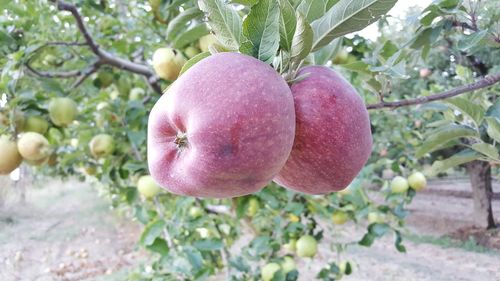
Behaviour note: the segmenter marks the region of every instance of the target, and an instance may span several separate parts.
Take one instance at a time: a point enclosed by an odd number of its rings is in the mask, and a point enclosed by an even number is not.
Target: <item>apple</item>
[[[44,164],[48,161],[49,157],[48,155],[47,157],[37,160],[25,160],[25,162],[31,166],[40,166]]]
[[[138,100],[142,98],[145,94],[145,90],[141,88],[136,87],[131,90],[129,94],[129,100]]]
[[[102,158],[109,155],[113,153],[114,149],[114,142],[113,137],[107,134],[100,134],[93,137],[89,144],[90,151],[93,157],[96,158]]]
[[[195,56],[200,53],[200,49],[197,48],[192,46],[187,47],[184,51],[185,55],[190,59],[194,57]]]
[[[44,134],[46,133],[49,127],[49,123],[43,118],[39,116],[29,116],[26,120],[25,122],[23,131],[28,132],[35,132],[43,135]]]
[[[426,187],[427,183],[426,178],[424,174],[420,172],[416,172],[409,176],[408,181],[410,187],[416,191],[420,191]]]
[[[373,211],[369,213],[368,214],[367,219],[368,217],[368,221],[370,224],[377,223],[383,223],[385,222],[385,218],[384,214],[378,213],[380,212]]]
[[[281,266],[279,264],[275,263],[267,263],[261,270],[261,277],[263,281],[271,281],[276,273],[277,272],[281,269]]]
[[[324,66],[309,66],[300,70],[298,76],[304,76],[302,80],[293,84],[291,88],[295,103],[297,129],[295,135],[295,140],[292,151],[285,165],[275,179],[277,183],[287,188],[310,194],[324,194],[341,190],[348,186],[357,175],[369,158],[372,148],[372,140],[369,116],[363,101],[354,88],[336,72]]]
[[[52,99],[49,105],[49,115],[52,122],[56,125],[62,127],[69,125],[74,121],[76,116],[78,112],[77,105],[71,98],[62,97]]]
[[[27,132],[22,134],[18,140],[17,145],[20,155],[25,159],[31,161],[40,161],[47,158],[51,153],[51,151],[48,140],[42,135],[38,133],[34,132]]]
[[[247,216],[252,217],[257,213],[260,206],[259,205],[259,201],[255,198],[250,198],[249,202],[248,203],[247,211],[246,212]]]
[[[155,71],[159,77],[168,80],[173,80],[177,79],[182,68],[186,61],[182,54],[176,50],[169,48],[161,48],[157,49],[153,55],[153,67]]]
[[[342,48],[337,52],[337,53],[332,61],[333,64],[343,64],[347,63],[349,54],[346,49]]]
[[[161,188],[154,180],[150,175],[146,175],[140,177],[137,183],[137,188],[141,195],[147,199],[151,199],[152,198],[161,192]]]
[[[340,225],[345,223],[349,220],[349,216],[346,212],[337,210],[338,211],[334,211],[331,218],[334,224]]]
[[[420,78],[427,78],[432,74],[432,70],[431,70],[428,68],[421,68],[419,72]]]
[[[211,45],[220,46],[221,46],[220,42],[217,39],[213,34],[209,34],[204,36],[199,39],[199,49],[203,52],[208,52]]]
[[[201,217],[203,215],[203,211],[200,207],[194,206],[193,206],[189,208],[189,215],[194,219]]]
[[[10,140],[8,136],[2,135],[0,138],[0,175],[8,175],[13,171],[20,165],[22,161],[22,157],[19,153],[16,142]]]
[[[97,173],[97,169],[95,165],[89,164],[88,164],[83,167],[83,171],[84,171],[86,175],[91,176],[95,175]]]
[[[283,248],[287,251],[292,253],[296,251],[296,246],[297,240],[295,239],[290,239],[289,242],[283,245]]]
[[[161,97],[150,112],[148,127],[148,163],[151,174],[160,185],[175,194],[200,197],[225,198],[241,196],[257,192],[269,183],[285,163],[292,147],[295,129],[295,115],[292,96],[286,81],[270,66],[252,57],[236,53],[225,52],[213,55],[204,59],[193,66],[176,81],[170,87]]]
[[[297,269],[296,264],[293,258],[289,256],[285,256],[283,262],[281,263],[281,267],[285,275],[292,271]]]
[[[316,255],[317,251],[317,242],[315,238],[313,236],[309,235],[304,235],[297,240],[296,246],[297,250],[296,249],[298,257],[313,257]]]
[[[400,176],[397,176],[393,178],[393,179],[390,186],[393,193],[404,193],[409,189],[409,185],[408,181],[404,178]]]
[[[110,86],[113,82],[114,78],[112,72],[109,70],[105,71],[102,71],[98,73],[98,79],[100,82],[101,89],[102,88],[106,88]]]

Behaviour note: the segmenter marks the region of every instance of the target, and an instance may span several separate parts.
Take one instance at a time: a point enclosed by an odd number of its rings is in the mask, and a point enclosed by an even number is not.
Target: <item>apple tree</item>
[[[395,249],[405,252],[402,237],[407,206],[420,188],[418,174],[409,178],[396,177],[391,183],[376,174],[386,167],[405,177],[426,162],[434,161],[433,168],[440,170],[467,163],[479,215],[491,214],[491,166],[498,163],[498,144],[500,132],[500,104],[497,99],[499,37],[498,10],[492,2],[449,0],[437,1],[426,8],[416,21],[403,26],[411,38],[394,31],[387,15],[397,0],[278,0],[171,0],[131,1],[113,0],[39,0],[0,1],[1,102],[0,115],[0,173],[7,174],[23,163],[37,173],[60,177],[75,177],[95,183],[110,200],[113,207],[123,209],[131,218],[145,225],[138,243],[152,253],[150,260],[130,275],[129,280],[205,280],[212,278],[231,280],[296,280],[303,272],[295,265],[321,255],[328,257],[315,275],[319,280],[337,280],[353,271],[353,261],[342,259],[342,251],[353,245],[371,246],[381,236],[393,234]],[[308,78],[299,71],[305,65],[325,65],[342,73],[362,96],[371,115],[375,149],[367,165],[347,189],[324,195],[310,195],[289,190],[273,182],[254,194],[228,199],[208,199],[176,195],[166,192],[151,178],[147,162],[147,131],[149,114],[166,89],[175,87],[175,83],[205,59],[226,52],[238,52],[271,66],[292,88]],[[334,242],[329,237],[348,221],[366,228],[364,235]],[[376,43],[352,34],[375,22],[379,24],[382,35]],[[376,200],[364,187],[374,184],[381,186],[381,200]],[[417,110],[386,110],[414,106]],[[487,226],[495,225],[492,216]],[[350,115],[347,108],[341,116]],[[329,244],[318,248],[318,243]]]

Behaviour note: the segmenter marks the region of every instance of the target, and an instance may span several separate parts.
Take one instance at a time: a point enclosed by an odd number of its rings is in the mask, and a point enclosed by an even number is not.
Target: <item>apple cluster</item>
[[[336,72],[324,66],[310,66],[302,68],[297,76],[301,78],[290,86],[272,67],[250,56],[228,52],[215,54],[198,62],[176,80],[154,106],[149,116],[148,131],[148,164],[151,175],[158,184],[173,193],[181,195],[214,198],[224,198],[240,196],[257,192],[273,180],[286,188],[310,194],[323,194],[341,190],[348,186],[367,161],[371,152],[372,144],[369,116],[361,98],[350,84]]]

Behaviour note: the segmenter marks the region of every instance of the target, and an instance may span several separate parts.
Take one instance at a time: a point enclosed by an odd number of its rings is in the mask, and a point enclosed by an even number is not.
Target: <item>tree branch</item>
[[[152,89],[159,94],[162,94],[161,87],[159,84],[159,79],[153,71],[146,65],[118,57],[102,49],[93,38],[84,23],[83,19],[76,6],[61,0],[49,0],[56,4],[58,10],[70,12],[75,19],[78,29],[82,34],[85,40],[85,45],[89,47],[94,54],[98,57],[98,64],[93,64],[96,66],[108,65],[127,71],[144,76]],[[73,85],[79,85],[91,74],[96,71],[91,66],[87,71],[80,71],[81,78]],[[41,72],[34,71],[35,75]],[[94,70],[89,75],[89,70]],[[61,44],[65,46],[69,44]],[[58,77],[57,75],[52,77]]]
[[[496,73],[488,76],[473,83],[465,85],[433,95],[419,97],[412,99],[403,100],[390,102],[382,102],[368,105],[365,107],[369,110],[375,109],[390,108],[395,108],[414,105],[423,104],[435,101],[449,98],[480,89],[489,87],[499,82],[500,80],[500,73]]]

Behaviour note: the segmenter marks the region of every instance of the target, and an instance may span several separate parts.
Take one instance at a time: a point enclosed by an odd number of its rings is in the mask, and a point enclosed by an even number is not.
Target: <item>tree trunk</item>
[[[488,162],[475,160],[467,164],[467,170],[470,179],[472,190],[474,213],[474,221],[476,226],[490,229],[495,227],[495,223],[492,208],[492,196],[493,194],[492,190],[491,167]]]

